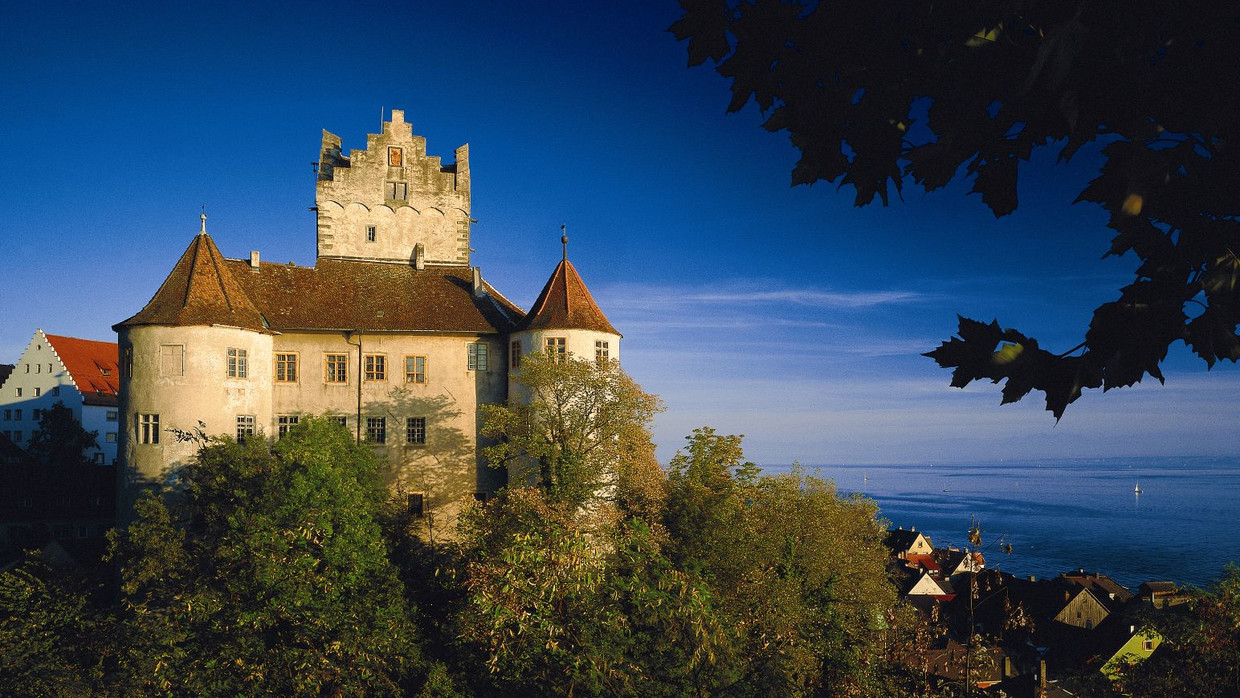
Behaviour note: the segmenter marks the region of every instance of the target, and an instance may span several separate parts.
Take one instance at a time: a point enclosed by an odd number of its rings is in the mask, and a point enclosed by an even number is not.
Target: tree
[[[680,567],[705,581],[728,625],[736,630],[727,664],[716,664],[711,693],[738,695],[875,695],[881,661],[879,640],[897,596],[886,575],[887,552],[880,542],[886,530],[878,523],[876,506],[870,500],[838,497],[833,484],[797,470],[776,476],[759,476],[757,467],[744,460],[740,436],[720,435],[704,427],[688,437],[689,445],[672,460],[666,518],[670,554]]]
[[[1153,614],[1147,622],[1163,637],[1163,641],[1147,659],[1129,663],[1121,668],[1118,684],[1124,695],[1147,697],[1174,695],[1219,697],[1240,695],[1240,599],[1240,566],[1228,565],[1223,576],[1211,590],[1196,590],[1187,604]]]
[[[837,0],[680,0],[685,13],[670,29],[679,40],[687,40],[690,66],[710,60],[731,83],[730,112],[754,101],[766,116],[765,129],[786,132],[802,156],[792,172],[793,185],[824,181],[853,186],[857,206],[900,193],[907,178],[931,192],[958,177],[972,178],[973,190],[997,217],[1016,210],[1019,167],[1036,149],[1056,148],[1065,162],[1087,144],[1101,145],[1102,164],[1097,177],[1076,198],[1105,208],[1114,237],[1108,255],[1132,254],[1137,261],[1134,282],[1122,288],[1118,300],[1099,305],[1080,345],[1056,354],[1022,332],[961,318],[958,335],[927,355],[954,371],[951,384],[960,388],[975,380],[1005,381],[1002,402],[1013,402],[1038,389],[1057,420],[1084,389],[1126,387],[1148,375],[1163,381],[1160,365],[1170,344],[1181,340],[1208,364],[1240,358],[1240,271],[1238,206],[1240,111],[1240,25],[1234,5],[1206,0],[1136,0],[1121,7],[1084,0],[945,3],[926,0],[892,3]]]
[[[128,634],[133,639],[126,658],[131,692],[165,694],[390,695],[400,693],[400,683],[417,661],[412,621],[377,522],[386,494],[378,476],[375,456],[338,425],[310,417],[270,448],[262,438],[210,441],[182,474],[183,492],[171,496],[171,505],[152,495],[138,501],[135,522],[116,541]]]
[[[521,487],[505,490],[493,501],[462,516],[460,533],[462,605],[457,614],[459,636],[489,670],[489,685],[498,695],[655,696],[705,695],[694,680],[710,668],[727,645],[727,628],[714,612],[710,594],[690,576],[676,570],[662,552],[658,535],[639,517],[603,525],[607,518],[554,501],[541,489]]]
[[[0,574],[0,694],[8,696],[92,696],[102,683],[104,658],[108,651],[107,635],[109,619],[89,606],[87,595],[75,581],[57,573],[41,561],[37,559]]]
[[[521,466],[529,460],[537,464],[539,485],[553,501],[576,507],[588,501],[605,485],[613,485],[613,493],[622,506],[650,510],[659,504],[661,479],[648,427],[656,413],[663,409],[660,399],[643,391],[614,361],[589,361],[573,357],[559,358],[541,354],[524,356],[516,379],[519,389],[508,405],[482,405],[482,434],[499,442],[484,449],[484,456],[491,467]]]
[[[100,450],[97,442],[98,432],[85,430],[72,411],[58,400],[50,409],[44,410],[40,417],[39,428],[31,437],[27,450],[30,455],[44,465],[61,466],[88,465],[91,459],[84,454],[90,450]]]

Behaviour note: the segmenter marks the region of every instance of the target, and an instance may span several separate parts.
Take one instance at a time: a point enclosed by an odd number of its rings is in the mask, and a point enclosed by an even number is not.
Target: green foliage
[[[153,495],[139,501],[136,520],[117,542],[131,644],[126,661],[134,692],[158,694],[394,695],[416,658],[413,626],[377,522],[385,496],[371,451],[356,444],[345,430],[324,420],[307,419],[270,450],[262,439],[213,441],[182,474],[183,496],[174,499],[171,509]]]
[[[1226,569],[1224,576],[1211,591],[1196,591],[1189,603],[1150,616],[1148,621],[1164,640],[1147,659],[1122,667],[1118,684],[1125,695],[1141,698],[1160,696],[1199,696],[1203,698],[1220,698],[1240,695],[1240,616],[1240,567],[1233,564]]]
[[[517,379],[518,389],[507,405],[482,405],[482,434],[499,442],[484,449],[484,456],[492,467],[522,467],[529,461],[537,464],[538,483],[553,501],[576,507],[592,499],[605,482],[614,484],[622,505],[650,509],[662,495],[652,489],[651,476],[657,469],[648,427],[655,414],[663,409],[658,397],[645,393],[614,361],[589,361],[573,357],[559,358],[541,354],[524,356]]]
[[[103,677],[102,663],[106,649],[103,636],[108,622],[89,608],[85,593],[38,560],[0,574],[0,696],[67,697],[94,695]]]
[[[484,657],[494,687],[502,694],[544,695],[677,696],[688,693],[695,675],[711,664],[727,635],[713,614],[709,592],[670,565],[650,528],[638,518],[610,525],[552,501],[539,489],[519,488],[506,491],[494,501],[465,515],[461,525],[466,599],[459,620],[461,637]]]
[[[685,13],[670,29],[679,40],[687,40],[690,65],[711,61],[731,83],[730,112],[753,102],[766,114],[766,129],[786,132],[802,156],[792,172],[793,184],[827,181],[853,186],[857,206],[900,192],[907,178],[931,192],[962,176],[997,217],[1017,209],[1019,170],[1036,149],[1056,148],[1063,162],[1088,143],[1102,145],[1100,174],[1076,198],[1104,208],[1115,235],[1107,254],[1136,256],[1135,277],[1116,301],[1100,304],[1080,346],[1062,353],[1048,352],[1021,333],[962,319],[958,337],[929,353],[941,366],[954,368],[953,386],[980,379],[1005,380],[1004,403],[1040,389],[1056,419],[1084,388],[1129,386],[1147,375],[1163,380],[1159,367],[1171,343],[1182,340],[1208,364],[1240,359],[1240,260],[1234,250],[1240,231],[1233,182],[1240,180],[1240,160],[1233,146],[1240,134],[1240,60],[1233,48],[1240,40],[1234,6],[1207,0],[1127,2],[1120,8],[1086,1],[951,3],[917,0],[896,3],[820,2],[812,0],[680,0]]]
[[[91,450],[100,450],[97,441],[98,431],[87,432],[76,418],[71,410],[58,400],[50,409],[44,410],[40,418],[38,430],[34,432],[27,448],[28,453],[43,465],[64,467],[90,464],[90,458],[84,454]]]
[[[732,664],[717,674],[711,693],[723,690],[736,695],[808,695],[816,693],[869,692],[879,677],[879,632],[895,602],[895,590],[888,584],[885,568],[887,555],[872,501],[839,498],[832,484],[796,470],[786,475],[758,477],[755,466],[744,461],[739,437],[719,435],[709,428],[695,430],[687,448],[673,459],[666,523],[675,560],[707,581],[718,600],[720,611],[737,633],[732,642]]]

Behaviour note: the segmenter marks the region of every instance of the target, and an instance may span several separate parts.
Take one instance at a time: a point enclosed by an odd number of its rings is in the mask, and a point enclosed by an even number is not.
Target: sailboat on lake
[[[1134,494],[1138,496],[1142,493],[1141,489],[1139,485],[1139,481],[1135,484],[1134,489]]]

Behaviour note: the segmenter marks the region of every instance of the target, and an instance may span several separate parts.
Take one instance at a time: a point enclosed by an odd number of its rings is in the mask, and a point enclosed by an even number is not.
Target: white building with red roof
[[[23,449],[38,429],[42,413],[59,401],[68,407],[86,430],[99,432],[96,440],[99,450],[87,455],[100,465],[114,465],[118,456],[118,404],[119,384],[118,345],[114,343],[47,334],[38,329],[11,372],[0,386],[0,431]]]

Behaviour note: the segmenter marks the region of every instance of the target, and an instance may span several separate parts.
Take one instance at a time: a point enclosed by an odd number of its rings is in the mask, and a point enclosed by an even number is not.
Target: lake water
[[[1161,580],[1203,586],[1218,578],[1227,562],[1240,562],[1240,458],[1128,458],[1118,459],[1012,461],[990,464],[852,465],[805,466],[809,473],[835,481],[840,492],[858,491],[875,500],[890,524],[926,532],[937,546],[966,544],[971,517],[980,520],[987,566],[1022,576],[1053,577],[1065,571],[1081,568],[1106,574],[1135,591],[1142,581]],[[1008,556],[999,548],[1000,540],[1013,546]],[[766,468],[768,473],[787,470],[779,466]],[[1138,483],[1142,494],[1133,494]]]

